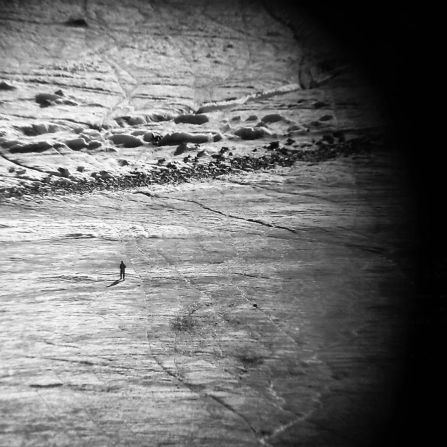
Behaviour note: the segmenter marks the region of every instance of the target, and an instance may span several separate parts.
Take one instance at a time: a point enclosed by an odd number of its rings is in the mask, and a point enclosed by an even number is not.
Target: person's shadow
[[[122,280],[120,279],[115,280],[113,283],[112,283],[105,287],[108,287],[106,288],[114,286],[121,282]]]

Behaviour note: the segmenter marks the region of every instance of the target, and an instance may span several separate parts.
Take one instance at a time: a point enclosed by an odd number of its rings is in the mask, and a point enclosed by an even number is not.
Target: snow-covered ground
[[[293,168],[178,186],[157,186],[135,190],[15,201],[2,205],[0,225],[1,256],[1,380],[2,445],[163,445],[295,445],[371,445],[392,414],[396,381],[399,377],[409,291],[408,258],[402,251],[408,244],[405,192],[399,179],[399,160],[385,156],[350,158],[318,164],[299,163]],[[126,281],[118,281],[120,259],[127,264]]]

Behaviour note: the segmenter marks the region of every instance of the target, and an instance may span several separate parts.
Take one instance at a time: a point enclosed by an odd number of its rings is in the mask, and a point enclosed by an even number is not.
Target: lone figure
[[[120,266],[120,280],[125,280],[125,272],[126,266],[123,261],[121,261]]]

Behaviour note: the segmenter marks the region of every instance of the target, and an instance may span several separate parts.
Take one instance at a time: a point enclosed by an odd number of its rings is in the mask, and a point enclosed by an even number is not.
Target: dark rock
[[[93,141],[90,141],[87,147],[92,150],[98,148],[102,146],[102,143],[100,141],[96,140],[91,140]]]
[[[55,100],[59,99],[59,96],[54,94],[48,93],[40,93],[35,96],[35,101],[42,107],[47,107],[53,105]]]
[[[175,123],[183,123],[199,125],[203,124],[209,121],[209,119],[207,115],[203,114],[182,114],[173,119]]]
[[[266,136],[270,136],[271,132],[267,129],[263,127],[255,127],[257,128],[249,127],[244,127],[237,129],[234,133],[235,135],[240,137],[242,139],[246,140],[250,140],[262,138]]]
[[[274,123],[280,121],[284,119],[280,114],[270,114],[266,115],[260,120],[264,123]]]
[[[272,141],[272,143],[271,141],[267,147],[268,150],[271,150],[279,148],[279,141]]]
[[[3,90],[3,91],[14,90],[16,89],[16,87],[8,82],[4,81],[0,81],[0,91]]]
[[[183,143],[195,143],[199,144],[209,142],[210,140],[210,134],[199,134],[183,132],[175,132],[173,133],[167,134],[162,137],[158,144],[161,146],[166,145],[177,145]]]
[[[326,114],[319,118],[319,121],[328,121],[333,119],[333,116],[328,114]]]
[[[86,147],[87,145],[86,141],[82,138],[74,138],[76,139],[66,140],[65,143],[70,149],[75,150],[79,150]]]
[[[138,147],[142,145],[143,143],[140,139],[134,136],[126,134],[114,134],[116,135],[112,135],[109,139],[115,144],[122,145],[123,147],[130,148]]]
[[[67,26],[71,27],[84,28],[88,27],[88,24],[84,18],[71,18],[64,22],[64,25]]]
[[[143,136],[143,140],[146,142],[152,142],[154,139],[154,134],[151,132],[145,132]]]
[[[52,106],[58,104],[63,104],[67,105],[76,106],[77,104],[76,102],[70,99],[63,99],[59,94],[45,93],[40,93],[35,96],[35,100],[42,108]]]
[[[53,146],[52,145],[46,141],[41,141],[37,142],[30,143],[23,145],[19,144],[14,146],[10,148],[10,152],[13,153],[22,153],[39,152],[43,152],[49,149]]]
[[[108,171],[102,170],[98,172],[100,173],[99,174],[103,179],[107,179],[112,178],[112,176]]]
[[[67,178],[70,176],[70,173],[68,169],[63,167],[59,167],[58,170],[58,171],[62,177]]]

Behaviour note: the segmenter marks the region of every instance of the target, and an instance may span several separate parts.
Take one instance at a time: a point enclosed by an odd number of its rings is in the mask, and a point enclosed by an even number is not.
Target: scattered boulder
[[[33,136],[40,135],[48,133],[53,133],[60,129],[59,128],[59,127],[53,124],[41,123],[34,123],[34,124],[26,126],[22,126],[18,128],[27,136]]]
[[[0,90],[6,91],[10,90],[14,90],[18,87],[16,87],[10,83],[5,81],[0,81]]]
[[[41,141],[37,142],[30,143],[23,145],[19,144],[14,146],[10,148],[10,152],[13,153],[28,153],[37,152],[37,153],[46,151],[52,147],[52,145],[46,141]]]
[[[260,120],[264,123],[274,123],[280,121],[284,119],[280,114],[270,114],[266,115]]]
[[[99,170],[99,175],[103,178],[111,178],[113,177],[108,171],[102,170],[100,172]]]
[[[128,166],[129,164],[129,162],[125,159],[118,159],[117,161],[120,166]]]
[[[262,138],[266,136],[271,136],[272,134],[269,130],[264,127],[243,127],[238,129],[233,133],[237,136],[244,140],[250,140]]]
[[[85,171],[85,167],[83,166],[78,166],[76,169],[77,171],[82,173],[83,172]]]
[[[146,142],[152,142],[154,140],[154,136],[153,132],[145,132],[143,136],[143,140]]]
[[[145,118],[141,116],[133,116],[129,118],[128,123],[131,126],[142,125],[147,123]]]
[[[53,93],[55,94],[49,93],[40,93],[35,96],[35,101],[39,104],[41,108],[46,107],[47,107],[58,104],[71,105],[76,106],[74,105],[78,105],[76,102],[70,99],[65,99],[59,94]]]
[[[141,146],[143,143],[140,139],[134,136],[126,134],[114,134],[116,135],[112,135],[109,139],[115,144],[122,145],[123,147],[130,148]]]
[[[258,119],[259,118],[255,115],[251,115],[245,120],[248,121],[257,121]]]
[[[70,176],[70,173],[68,169],[63,167],[59,167],[58,170],[58,171],[62,177],[67,178]]]
[[[210,142],[212,138],[212,134],[200,134],[181,132],[176,132],[167,134],[162,137],[159,143],[160,146],[169,145],[178,145],[182,143],[195,143],[199,144],[203,143]]]
[[[40,93],[35,96],[35,101],[42,107],[47,107],[54,104],[59,98],[59,96],[55,94],[47,93]]]
[[[86,147],[87,145],[86,141],[82,138],[74,138],[76,139],[67,140],[66,139],[65,144],[71,149],[76,151]]]
[[[214,133],[212,138],[213,140],[213,142],[217,142],[222,140],[223,138],[222,134],[218,132]]]
[[[174,120],[175,123],[183,123],[199,125],[203,124],[209,121],[209,119],[207,115],[203,114],[184,114],[176,117]]]
[[[64,22],[64,25],[70,27],[80,28],[84,28],[88,27],[88,24],[84,18],[71,18]]]
[[[333,119],[333,116],[328,114],[326,114],[319,118],[319,121],[328,121]]]
[[[0,142],[1,146],[7,149],[8,149],[21,144],[20,141],[16,140],[9,140],[5,137],[0,137]]]
[[[87,148],[91,150],[96,149],[102,146],[102,142],[97,140],[93,140],[89,142]]]

